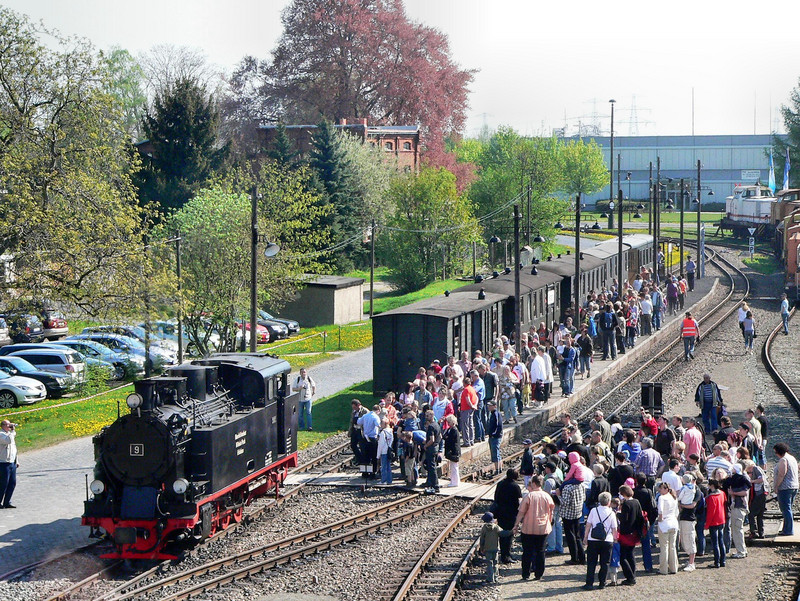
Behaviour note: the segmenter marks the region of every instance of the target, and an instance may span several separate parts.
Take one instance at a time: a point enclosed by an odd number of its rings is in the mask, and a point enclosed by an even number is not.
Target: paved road
[[[12,500],[18,509],[0,510],[0,574],[52,555],[63,553],[88,543],[88,529],[79,525],[86,493],[86,477],[92,480],[93,452],[90,436],[20,455],[17,487]],[[372,378],[372,347],[363,350],[345,353],[339,358],[323,363],[309,370],[317,383],[318,398],[334,394],[352,385]]]

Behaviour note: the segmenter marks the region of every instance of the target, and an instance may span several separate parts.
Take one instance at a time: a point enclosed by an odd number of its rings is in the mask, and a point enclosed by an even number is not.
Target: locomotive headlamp
[[[187,480],[182,478],[180,478],[173,482],[173,490],[176,494],[181,495],[187,491],[189,484]]]
[[[126,401],[127,406],[131,409],[135,409],[141,406],[143,402],[143,398],[139,394],[135,393],[131,393],[131,394],[127,396]]]
[[[105,484],[100,480],[93,480],[90,485],[90,491],[95,495],[99,495],[103,493],[105,489]]]

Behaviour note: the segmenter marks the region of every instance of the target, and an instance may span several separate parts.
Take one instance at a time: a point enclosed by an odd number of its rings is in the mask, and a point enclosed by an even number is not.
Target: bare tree
[[[155,96],[171,90],[177,81],[194,81],[206,88],[209,93],[218,96],[224,83],[221,71],[207,61],[206,55],[199,49],[169,44],[158,44],[139,56],[139,63],[143,71],[148,97],[152,100]]]

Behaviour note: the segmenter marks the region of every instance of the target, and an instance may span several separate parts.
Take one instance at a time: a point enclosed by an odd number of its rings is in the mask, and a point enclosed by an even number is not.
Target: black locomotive
[[[210,358],[170,368],[168,375],[139,381],[126,401],[130,410],[94,437],[95,478],[90,487],[93,496],[86,501],[82,524],[104,530],[113,540],[117,550],[107,557],[131,559],[174,559],[172,543],[200,541],[242,519],[244,506],[280,485],[291,467],[297,466],[297,395],[289,394],[289,363],[273,356],[262,354],[214,354]]]

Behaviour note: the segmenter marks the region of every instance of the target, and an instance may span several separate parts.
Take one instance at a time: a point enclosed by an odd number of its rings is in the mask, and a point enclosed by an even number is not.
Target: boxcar
[[[372,318],[373,338],[373,385],[375,394],[382,394],[389,390],[402,391],[406,383],[414,377],[419,367],[427,367],[437,358],[444,366],[449,355],[458,357],[462,351],[491,348],[491,341],[500,334],[503,322],[506,296],[486,290],[484,299],[478,299],[479,290],[466,290],[462,288],[452,293],[423,300],[376,315]]]

